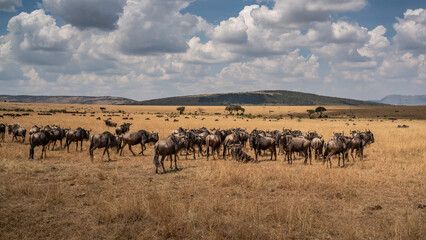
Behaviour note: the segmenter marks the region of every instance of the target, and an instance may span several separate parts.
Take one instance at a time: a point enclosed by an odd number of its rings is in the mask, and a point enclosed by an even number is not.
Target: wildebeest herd
[[[356,156],[362,160],[364,156],[364,148],[369,144],[374,142],[374,135],[370,130],[360,131],[351,131],[350,136],[346,136],[342,133],[334,133],[330,140],[326,142],[317,132],[303,132],[299,130],[286,129],[269,131],[254,129],[250,133],[243,129],[208,129],[204,127],[197,129],[185,129],[181,127],[172,131],[168,137],[160,140],[158,133],[141,130],[134,132],[130,132],[131,123],[125,123],[117,127],[117,124],[106,121],[106,126],[115,126],[116,136],[108,131],[90,136],[91,131],[80,127],[74,130],[54,125],[42,127],[34,126],[29,131],[29,140],[30,146],[29,159],[34,159],[34,148],[38,146],[42,147],[40,158],[46,157],[46,149],[54,149],[58,140],[61,149],[66,148],[68,153],[70,144],[76,141],[76,151],[78,151],[78,145],[80,141],[80,151],[84,151],[82,146],[83,140],[90,141],[89,155],[93,162],[94,150],[98,148],[104,148],[102,160],[106,152],[110,162],[109,148],[117,148],[116,152],[122,156],[124,148],[127,144],[131,153],[136,156],[131,147],[140,144],[142,150],[139,154],[144,155],[147,143],[154,143],[154,163],[157,174],[159,167],[165,174],[164,161],[169,156],[171,170],[174,159],[175,169],[178,169],[177,164],[178,155],[184,155],[186,159],[190,154],[195,160],[198,149],[198,157],[205,156],[208,161],[210,157],[226,159],[228,155],[233,159],[243,162],[258,162],[258,155],[265,155],[268,149],[270,153],[270,160],[277,160],[278,153],[284,155],[283,160],[287,159],[288,164],[292,164],[294,158],[298,155],[304,159],[304,164],[312,163],[312,154],[317,161],[322,157],[324,164],[331,168],[331,156],[338,156],[338,167],[342,158],[342,167],[345,166],[345,159],[349,160],[349,153],[354,161]],[[4,141],[6,128],[13,141],[25,143],[26,129],[17,124],[9,125],[0,123],[0,139]],[[254,151],[254,158],[247,153],[249,149]],[[66,142],[62,147],[62,139]]]

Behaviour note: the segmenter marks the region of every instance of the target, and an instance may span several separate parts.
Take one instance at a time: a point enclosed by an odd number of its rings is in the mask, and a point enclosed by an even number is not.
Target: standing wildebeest
[[[207,156],[207,162],[209,158],[209,153],[210,147],[212,148],[212,152],[213,158],[215,161],[214,151],[217,151],[217,155],[219,159],[219,151],[222,140],[223,135],[221,131],[220,130],[216,130],[214,134],[211,134],[206,137]]]
[[[311,161],[312,156],[311,153],[311,142],[307,139],[303,137],[293,137],[292,135],[280,134],[278,134],[276,139],[276,143],[282,146],[287,156],[288,163],[292,165],[293,156],[293,152],[303,152],[305,159],[304,164],[307,164],[308,157],[309,155],[310,164],[312,164]]]
[[[90,130],[86,130],[80,127],[75,130],[71,130],[67,132],[66,137],[66,142],[64,148],[67,147],[67,152],[69,152],[69,146],[71,143],[72,142],[76,142],[76,151],[78,151],[78,144],[79,140],[81,142],[80,147],[81,145],[81,152],[82,150],[83,152],[82,147],[83,140],[89,140],[90,134]]]
[[[321,138],[323,137],[316,137],[312,139],[311,143],[311,147],[313,148],[315,155],[315,159],[318,160],[320,159],[320,154],[321,156],[323,152],[324,140]]]
[[[374,136],[372,132],[369,130],[364,131],[366,132],[361,132],[360,134],[361,138],[365,141],[364,147],[365,146],[371,143],[374,143],[375,139],[374,141]]]
[[[323,158],[323,165],[327,161],[329,162],[329,166],[331,169],[331,160],[330,158],[334,155],[339,155],[338,166],[340,166],[340,154],[342,154],[343,162],[342,168],[343,166],[344,168],[345,157],[345,153],[347,149],[346,141],[344,136],[343,135],[335,134],[335,136],[331,138],[331,140],[326,143],[324,149],[325,147]],[[328,163],[327,166],[328,168]]]
[[[115,128],[116,133],[117,135],[121,135],[127,133],[130,129],[131,123],[125,123]]]
[[[160,166],[160,162],[163,169],[163,173],[167,173],[164,167],[164,161],[165,157],[174,155],[175,167],[176,170],[178,170],[176,158],[179,150],[179,138],[173,135],[171,135],[166,139],[165,139],[157,141],[154,147],[155,153],[154,159],[153,161],[155,165],[156,169],[156,173],[158,173],[158,169]],[[159,156],[161,155],[162,156],[161,161],[159,161]]]
[[[56,141],[59,141],[60,143],[60,148],[62,148],[62,140],[65,138],[67,130],[59,127],[56,127],[50,130],[51,137],[51,141],[53,141],[52,150],[53,150],[56,145]]]
[[[93,161],[93,153],[96,148],[105,148],[101,160],[102,162],[106,151],[108,156],[108,160],[111,161],[111,160],[108,149],[113,147],[117,147],[117,154],[119,150],[120,150],[122,137],[120,136],[115,136],[111,133],[107,131],[106,131],[101,134],[96,134],[91,136],[90,139],[90,146],[89,151],[92,163]]]
[[[24,143],[26,134],[26,129],[19,126],[18,124],[13,124],[15,125],[9,125],[8,128],[8,135],[13,134],[12,141],[15,139],[18,141],[17,137],[19,136],[22,137],[22,143]]]
[[[37,132],[40,132],[41,128],[36,125],[34,125],[29,131],[29,135],[31,136],[33,134]]]
[[[354,161],[355,161],[354,154],[353,156],[353,151],[356,150],[356,155],[358,155],[362,161],[363,159],[363,153],[364,145],[367,143],[361,138],[361,134],[358,132],[353,132],[352,137],[346,137],[347,139],[347,150],[349,153],[349,148],[351,151],[351,153],[350,153],[353,160]],[[347,160],[349,161],[348,153],[346,153]]]
[[[271,159],[269,160],[272,160],[274,154],[275,158],[275,160],[277,159],[276,146],[275,141],[273,138],[269,137],[265,137],[259,134],[256,135],[254,135],[250,136],[250,146],[254,149],[256,160],[257,162],[258,160],[258,155],[262,154],[261,153],[261,150],[268,150],[268,148],[271,152]]]
[[[153,142],[155,143],[159,140],[158,133],[153,133],[155,132],[150,133],[144,130],[139,130],[138,132],[128,133],[123,136],[123,143],[120,152],[120,157],[122,154],[123,150],[126,145],[128,145],[130,150],[135,157],[136,155],[132,150],[131,146],[138,144],[141,144],[141,152],[140,154],[144,155],[143,150],[144,152],[145,145],[146,143]]]
[[[234,144],[241,143],[240,137],[240,133],[237,131],[236,131],[232,133],[226,136],[226,137],[223,144],[223,158],[225,161],[226,157],[226,151],[230,146]]]
[[[4,142],[5,134],[7,126],[6,124],[0,124],[0,132],[1,138]]]
[[[45,156],[46,159],[46,146],[50,141],[50,135],[49,131],[42,130],[39,132],[33,133],[33,134],[29,136],[30,150],[29,155],[29,159],[34,159],[34,148],[41,145],[42,146],[42,150],[40,159],[44,158],[43,157],[43,152]]]

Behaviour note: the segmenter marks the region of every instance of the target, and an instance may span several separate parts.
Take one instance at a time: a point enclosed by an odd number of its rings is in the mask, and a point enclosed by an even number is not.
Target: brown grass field
[[[222,128],[245,128],[250,132],[255,128],[267,130],[290,128],[304,131],[315,130],[328,140],[334,132],[369,129],[375,134],[375,143],[366,147],[364,161],[348,162],[345,168],[337,168],[337,159],[333,159],[333,169],[328,169],[319,161],[312,160],[313,164],[305,166],[300,158],[290,165],[283,161],[283,155],[278,155],[278,161],[269,161],[269,156],[262,156],[258,164],[219,159],[208,161],[204,158],[180,157],[178,164],[181,170],[155,175],[152,146],[148,146],[145,157],[131,155],[127,147],[122,157],[112,153],[113,162],[100,162],[102,150],[95,150],[95,161],[91,163],[88,151],[89,143],[84,141],[83,152],[75,152],[75,145],[70,146],[70,154],[63,150],[47,151],[47,159],[39,160],[41,147],[35,148],[35,160],[28,160],[29,149],[28,136],[24,144],[13,142],[8,134],[0,149],[0,239],[405,239],[426,239],[426,107],[327,107],[327,114],[334,119],[289,119],[286,114],[306,116],[306,110],[313,107],[246,106],[246,114],[285,115],[284,119],[276,120],[267,118],[243,119],[232,116],[214,115],[214,113],[224,113],[224,107],[187,107],[185,112],[204,111],[204,116],[178,116],[179,122],[165,121],[163,117],[156,117],[157,113],[165,114],[176,111],[176,107],[142,106],[103,106],[109,111],[123,110],[127,113],[111,117],[115,123],[132,122],[131,131],[142,129],[159,132],[160,139],[167,137],[172,130],[181,126],[187,128],[211,127]],[[32,125],[58,124],[74,129],[80,126],[98,133],[109,130],[99,118],[106,119],[99,106],[7,103],[0,103],[0,108],[28,108],[38,111],[61,109],[96,112],[85,116],[60,113],[50,116],[40,116],[35,112],[16,118],[5,116],[0,123],[17,123],[29,130]],[[356,115],[355,121],[348,121],[347,115]],[[133,120],[122,120],[123,116],[133,117]],[[405,123],[409,128],[396,128]],[[388,120],[389,116],[398,120]],[[253,157],[253,152],[246,149]]]

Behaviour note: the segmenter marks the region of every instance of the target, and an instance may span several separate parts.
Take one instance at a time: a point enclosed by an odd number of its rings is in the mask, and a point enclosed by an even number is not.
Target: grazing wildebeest
[[[12,142],[15,138],[17,142],[18,141],[17,137],[19,136],[22,137],[22,143],[24,143],[26,134],[26,129],[21,127],[17,124],[13,124],[15,125],[9,125],[8,128],[8,135],[13,134],[12,140]]]
[[[109,127],[117,127],[117,123],[112,122],[108,119],[106,120],[104,120],[106,126]]]
[[[43,157],[43,152],[45,156],[46,159],[46,147],[49,142],[50,142],[50,135],[49,131],[42,130],[39,132],[33,133],[33,134],[29,136],[30,150],[29,155],[29,159],[34,159],[34,148],[41,145],[42,146],[42,150],[40,158],[41,160]]]
[[[312,164],[311,161],[312,156],[311,153],[311,142],[307,139],[303,137],[294,137],[291,135],[281,134],[279,135],[278,135],[276,139],[276,143],[280,142],[279,143],[283,148],[287,156],[288,163],[292,165],[293,156],[293,152],[303,152],[305,159],[304,164],[307,164],[308,157],[309,155],[310,164]]]
[[[141,144],[141,150],[140,154],[144,155],[143,150],[144,152],[145,145],[146,143],[153,142],[155,143],[159,140],[158,133],[153,133],[155,132],[150,133],[144,130],[140,130],[137,132],[128,133],[124,135],[123,136],[123,143],[120,152],[120,157],[122,154],[123,150],[126,145],[128,145],[130,150],[135,157],[136,155],[132,150],[131,146],[139,144]]]
[[[122,136],[115,136],[111,133],[107,131],[106,131],[101,134],[96,134],[91,136],[90,139],[90,146],[89,151],[92,163],[93,161],[93,153],[96,148],[105,148],[101,160],[102,162],[106,151],[108,158],[109,162],[111,160],[108,149],[113,147],[117,147],[117,154],[121,147]]]
[[[164,167],[164,159],[168,156],[172,157],[170,156],[174,155],[175,167],[176,170],[178,170],[176,157],[179,150],[179,138],[173,135],[171,135],[166,139],[165,139],[157,141],[154,147],[155,153],[154,159],[153,161],[155,165],[156,169],[156,173],[158,173],[158,168],[160,167],[160,163],[163,170],[163,173],[167,173]],[[159,160],[159,156],[161,155],[162,157],[160,162]]]
[[[116,133],[117,135],[121,135],[127,133],[130,129],[131,123],[125,123],[115,128]]]
[[[272,160],[274,154],[275,158],[275,160],[277,159],[276,146],[275,141],[273,138],[269,137],[265,137],[259,134],[256,135],[254,135],[250,136],[250,145],[254,150],[256,158],[255,158],[257,162],[258,160],[258,155],[260,155],[262,149],[263,150],[268,150],[268,148],[271,152],[271,159],[269,160]]]
[[[56,142],[59,141],[60,143],[60,148],[62,148],[62,140],[65,138],[67,130],[66,132],[66,130],[59,127],[56,127],[50,130],[51,137],[51,141],[53,141],[52,150],[53,150],[56,145]]]
[[[0,124],[0,132],[1,138],[4,142],[5,134],[7,126],[6,124]]]
[[[212,148],[212,152],[213,158],[215,161],[214,151],[217,151],[217,155],[219,159],[219,151],[222,140],[223,135],[221,131],[220,130],[216,130],[214,134],[211,134],[206,137],[207,156],[207,162],[209,158],[209,153],[210,147]]]
[[[331,157],[334,155],[339,155],[338,166],[340,166],[340,154],[342,154],[343,162],[342,168],[343,166],[344,168],[345,157],[345,153],[347,149],[347,147],[346,142],[344,136],[339,134],[334,134],[336,135],[330,139],[325,145],[324,150],[323,160],[323,164],[327,162],[328,160],[330,169],[331,167]],[[328,163],[327,166],[328,168]]]
[[[90,134],[90,130],[86,130],[80,127],[75,130],[71,130],[66,133],[66,142],[64,148],[67,147],[67,152],[69,152],[69,146],[71,143],[72,142],[76,142],[76,151],[78,151],[78,144],[79,140],[81,142],[80,147],[81,145],[81,152],[82,150],[83,152],[82,147],[83,140],[89,140]]]
[[[36,125],[34,125],[29,131],[29,135],[31,136],[33,134],[37,132],[40,132],[41,128]]]

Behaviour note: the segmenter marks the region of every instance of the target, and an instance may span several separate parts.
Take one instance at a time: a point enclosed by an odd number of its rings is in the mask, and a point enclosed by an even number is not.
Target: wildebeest
[[[115,128],[116,133],[117,135],[121,135],[127,133],[130,129],[131,123],[125,123]]]
[[[31,136],[33,134],[37,132],[40,132],[41,128],[36,125],[34,125],[29,131],[29,135]]]
[[[83,140],[89,140],[90,134],[90,130],[86,130],[80,127],[75,130],[71,130],[66,133],[66,142],[64,148],[67,147],[67,152],[69,152],[69,146],[71,143],[72,142],[76,142],[76,151],[78,151],[78,144],[79,140],[81,142],[80,147],[81,145],[81,152],[82,150],[83,152],[82,147]]]
[[[226,137],[223,144],[223,159],[226,159],[226,152],[227,148],[234,144],[241,143],[240,139],[240,135],[238,131],[236,131],[232,133],[226,136]]]
[[[261,150],[268,150],[268,148],[271,152],[271,159],[269,160],[272,160],[274,154],[276,161],[277,157],[276,147],[275,140],[271,137],[265,137],[259,134],[256,135],[254,135],[250,136],[250,146],[254,149],[256,162],[257,160],[258,162],[258,156],[261,152]]]
[[[106,120],[104,120],[106,126],[111,127],[117,127],[117,123],[112,122],[108,119]]]
[[[19,136],[22,137],[22,143],[24,143],[26,134],[26,129],[19,126],[18,124],[13,124],[15,125],[9,125],[8,128],[8,135],[13,134],[12,141],[15,139],[18,141],[17,137]]]
[[[323,152],[324,141],[322,137],[320,136],[315,132],[308,132],[306,138],[311,141],[311,147],[314,151],[315,155],[315,159],[319,160],[320,156]]]
[[[353,151],[356,150],[356,155],[358,155],[362,161],[363,159],[363,152],[364,146],[366,143],[366,141],[361,138],[361,134],[358,132],[353,132],[352,135],[352,137],[345,137],[347,140],[347,151],[351,150],[351,153],[350,153],[353,160],[355,161],[355,158],[353,154]],[[348,154],[346,152],[346,158]],[[348,160],[349,162],[349,157]]]
[[[60,143],[60,148],[62,148],[62,140],[65,138],[66,134],[69,130],[70,129],[63,129],[59,127],[56,127],[50,130],[51,137],[51,141],[53,141],[52,150],[53,150],[56,145],[56,142],[59,141]]]
[[[6,124],[0,124],[0,132],[1,138],[4,142],[5,134],[7,126]]]
[[[158,168],[161,166],[163,170],[163,173],[167,173],[164,167],[164,159],[168,156],[172,157],[170,156],[174,155],[175,167],[176,170],[178,170],[176,157],[179,150],[179,138],[173,135],[171,135],[166,139],[165,139],[157,141],[154,147],[155,154],[154,159],[153,161],[156,168],[156,173],[158,173]],[[159,161],[159,157],[161,154],[161,161]]]
[[[281,145],[283,149],[287,156],[288,163],[292,165],[293,156],[293,152],[303,152],[305,159],[304,164],[307,164],[308,157],[309,155],[310,164],[312,164],[311,161],[312,156],[311,153],[311,142],[307,139],[303,137],[295,137],[292,135],[282,134],[278,134],[276,140],[277,145]]]
[[[342,168],[345,164],[345,153],[347,149],[346,141],[343,135],[337,134],[338,135],[334,134],[336,135],[328,141],[325,145],[324,150],[323,160],[323,164],[327,162],[328,160],[330,169],[331,167],[331,160],[330,158],[334,155],[339,155],[338,166],[340,166],[340,154],[342,154],[343,162]],[[328,168],[328,163],[327,166]]]
[[[144,152],[145,145],[146,143],[153,142],[155,143],[159,140],[158,133],[153,133],[155,132],[150,133],[144,130],[140,130],[137,132],[128,133],[124,135],[123,136],[123,143],[120,152],[120,156],[122,155],[124,147],[127,145],[129,146],[129,150],[131,151],[134,156],[136,156],[136,155],[132,150],[131,146],[138,144],[141,144],[141,150],[140,154],[144,155],[143,150]]]
[[[40,158],[41,160],[43,157],[43,152],[45,156],[46,159],[46,147],[47,145],[50,141],[50,135],[49,131],[42,130],[39,132],[33,133],[33,134],[29,136],[30,150],[29,155],[29,159],[34,159],[34,148],[41,145],[42,146],[42,150]]]
[[[214,134],[211,134],[206,137],[207,156],[207,162],[209,158],[209,151],[211,146],[212,150],[213,159],[215,159],[214,152],[215,151],[217,151],[217,155],[219,158],[219,151],[222,140],[223,135],[221,131],[220,130],[216,130]]]
[[[89,151],[92,163],[93,161],[93,153],[96,148],[105,148],[105,149],[102,155],[101,161],[102,161],[106,151],[108,158],[109,162],[111,160],[108,149],[114,147],[118,148],[117,149],[117,154],[121,147],[122,137],[120,136],[115,136],[111,133],[107,131],[106,131],[101,134],[96,134],[91,136],[90,139],[90,146]]]
[[[253,161],[255,160],[252,157],[242,150],[243,145],[241,144],[234,144],[232,145],[231,146],[231,154],[232,158],[237,160],[238,161],[246,162]]]

